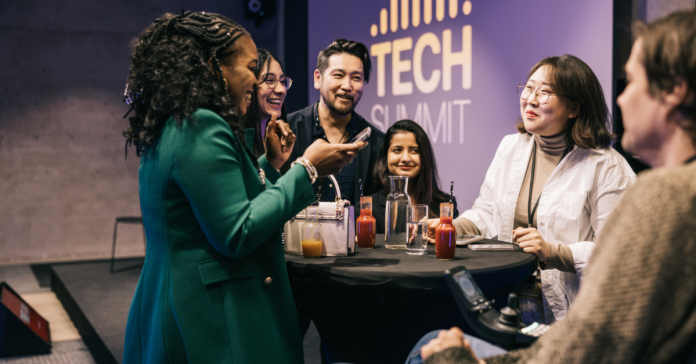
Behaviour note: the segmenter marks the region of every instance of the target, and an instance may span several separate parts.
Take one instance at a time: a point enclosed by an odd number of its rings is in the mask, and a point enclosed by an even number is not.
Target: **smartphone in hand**
[[[351,144],[349,143],[355,143],[360,141],[364,142],[368,139],[371,134],[371,128],[367,127],[347,143]]]
[[[519,249],[517,245],[511,244],[468,244],[468,248],[474,251],[515,251]]]

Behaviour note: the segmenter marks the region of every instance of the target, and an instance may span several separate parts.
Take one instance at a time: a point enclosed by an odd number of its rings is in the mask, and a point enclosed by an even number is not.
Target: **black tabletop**
[[[462,265],[470,271],[483,291],[493,290],[511,283],[518,283],[536,269],[537,261],[534,255],[518,251],[474,251],[466,247],[457,247],[455,258],[448,261],[436,259],[434,245],[429,245],[427,254],[422,256],[408,255],[405,250],[386,249],[383,243],[384,235],[377,235],[375,249],[358,249],[354,255],[339,257],[323,257],[316,259],[307,259],[297,255],[285,255],[292,275],[308,277],[328,283],[343,285],[361,285],[382,284],[409,289],[441,291],[450,291],[443,277],[446,269]],[[479,243],[501,243],[498,241],[484,240]]]

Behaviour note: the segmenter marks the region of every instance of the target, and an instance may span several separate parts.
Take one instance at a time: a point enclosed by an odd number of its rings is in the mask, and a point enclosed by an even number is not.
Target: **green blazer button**
[[[274,280],[270,277],[266,277],[268,278],[265,278],[264,283],[266,285],[270,285],[273,281]]]

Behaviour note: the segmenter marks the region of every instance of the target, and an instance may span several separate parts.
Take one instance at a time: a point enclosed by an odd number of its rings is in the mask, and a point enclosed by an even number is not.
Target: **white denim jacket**
[[[576,274],[550,269],[542,271],[542,287],[546,323],[564,319],[567,311],[578,292],[581,279],[594,247],[593,241],[628,186],[635,180],[636,176],[624,158],[612,148],[596,150],[579,148],[575,146],[558,165],[549,177],[543,189],[537,212],[537,228],[543,239],[552,244],[563,244],[569,246],[572,252]],[[488,170],[478,198],[470,210],[465,211],[461,216],[472,221],[486,238],[498,237],[502,241],[511,241],[517,201],[524,179],[533,146],[533,136],[528,134],[507,135],[502,141]]]

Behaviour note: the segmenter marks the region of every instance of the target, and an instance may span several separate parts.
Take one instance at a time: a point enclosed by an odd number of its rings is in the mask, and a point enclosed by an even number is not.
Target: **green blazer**
[[[263,156],[258,160],[266,175],[266,191],[262,189],[258,173],[247,153],[235,147],[237,139],[225,121],[211,110],[199,109],[179,127],[172,118],[167,122],[154,146],[144,152],[140,165],[140,198],[147,239],[146,259],[131,306],[126,331],[123,363],[303,363],[302,337],[289,283],[281,238],[282,225],[315,199],[306,170],[301,166],[295,166],[282,178]],[[250,128],[246,139],[254,135]]]

